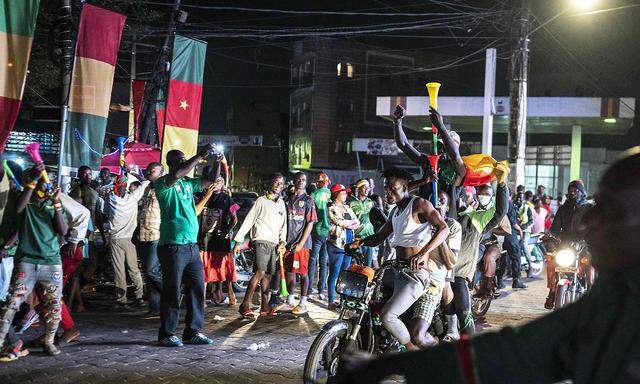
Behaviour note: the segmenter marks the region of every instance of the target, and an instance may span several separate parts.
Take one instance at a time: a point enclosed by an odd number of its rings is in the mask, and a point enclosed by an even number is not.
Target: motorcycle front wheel
[[[474,318],[481,318],[485,316],[489,309],[493,298],[493,294],[490,294],[485,297],[479,298],[481,297],[473,298],[472,303],[471,311]]]
[[[341,329],[328,331],[322,330],[318,335],[312,344],[305,361],[303,382],[306,384],[328,383],[330,379],[336,375],[341,355],[345,352],[346,343],[347,329]],[[361,344],[359,336],[356,340],[356,349],[361,349]]]
[[[556,288],[555,304],[554,308],[559,309],[571,303],[572,301],[572,291],[568,285],[562,285]]]

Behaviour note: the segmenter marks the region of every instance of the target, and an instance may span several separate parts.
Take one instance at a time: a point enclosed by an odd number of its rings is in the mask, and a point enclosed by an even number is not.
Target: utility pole
[[[136,111],[134,109],[134,91],[133,93],[134,82],[136,79],[136,64],[137,42],[137,33],[134,27],[133,32],[133,36],[131,48],[131,55],[130,78],[130,105],[129,120],[128,141],[137,141],[135,115]]]
[[[60,4],[56,22],[58,31],[56,35],[56,51],[59,51],[60,57],[61,89],[60,101],[61,105],[61,128],[59,144],[58,174],[57,181],[58,186],[65,186],[62,181],[63,170],[62,168],[64,152],[66,131],[68,126],[68,109],[71,79],[74,54],[73,33],[72,28],[73,24],[71,4],[71,0],[60,0]]]
[[[515,37],[515,45],[512,52],[510,70],[510,108],[508,138],[508,151],[509,161],[512,167],[515,165],[515,170],[511,174],[511,182],[517,185],[525,185],[526,131],[527,103],[528,53],[529,55],[528,40],[530,25],[528,4],[527,0],[521,0],[520,8],[518,19],[517,35]]]
[[[482,150],[483,155],[484,154],[492,155],[493,116],[493,104],[495,93],[496,60],[496,48],[488,48],[486,52],[485,79],[484,97],[483,116]]]

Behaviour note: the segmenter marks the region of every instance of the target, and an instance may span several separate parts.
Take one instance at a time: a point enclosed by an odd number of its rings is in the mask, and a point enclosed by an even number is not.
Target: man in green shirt
[[[310,256],[308,273],[309,289],[313,288],[313,283],[317,269],[319,268],[319,279],[317,285],[317,290],[319,294],[319,300],[326,300],[324,293],[326,288],[328,268],[328,256],[326,248],[326,243],[329,231],[330,225],[328,210],[328,204],[331,199],[331,193],[328,187],[331,182],[327,174],[321,171],[316,181],[317,189],[310,195],[316,204],[317,221],[313,228],[311,235],[312,237],[312,251]]]
[[[640,383],[640,279],[640,236],[633,236],[640,228],[640,206],[636,203],[640,197],[640,147],[636,147],[611,166],[602,176],[595,205],[579,224],[584,227],[592,256],[591,260],[599,275],[591,290],[576,302],[519,327],[506,327],[498,332],[488,332],[473,338],[420,351],[386,356],[381,359],[366,361],[351,359],[349,364],[358,367],[337,381],[351,384],[379,382],[391,374],[404,375],[407,383],[449,383],[554,383],[570,379],[576,384]]]
[[[355,233],[356,237],[361,238],[365,238],[374,234],[375,232],[374,227],[370,219],[370,212],[376,204],[369,197],[371,189],[369,181],[366,179],[359,179],[355,185],[355,198],[350,201],[349,205],[357,217],[360,222],[360,226]],[[367,259],[367,265],[376,269],[378,268],[378,262],[377,258],[378,254],[378,247],[372,247],[362,246],[362,253]]]
[[[168,347],[181,347],[184,342],[190,344],[212,344],[213,340],[200,332],[204,324],[204,282],[203,269],[197,239],[199,228],[193,194],[207,188],[218,178],[220,167],[213,167],[216,171],[214,175],[204,175],[200,178],[191,178],[187,176],[201,160],[214,155],[214,146],[209,144],[191,159],[186,159],[184,153],[178,150],[172,150],[167,153],[166,160],[169,170],[168,174],[158,179],[153,183],[161,214],[160,237],[158,244],[158,251],[162,274],[163,287],[160,306],[161,324],[158,338],[161,345]],[[181,341],[175,334],[180,316],[180,300],[183,282],[185,286],[184,298],[187,302],[186,324]]]
[[[43,341],[44,352],[52,356],[60,353],[53,343],[61,317],[61,306],[63,274],[60,255],[60,246],[58,238],[67,234],[68,226],[60,200],[60,190],[56,189],[50,194],[46,193],[41,176],[45,165],[41,163],[28,172],[28,180],[25,184],[25,189],[17,200],[18,234],[20,239],[15,256],[15,266],[8,301],[0,313],[0,346],[4,346],[6,337],[16,312],[37,284],[41,287],[43,292],[43,304],[46,309],[45,335]]]

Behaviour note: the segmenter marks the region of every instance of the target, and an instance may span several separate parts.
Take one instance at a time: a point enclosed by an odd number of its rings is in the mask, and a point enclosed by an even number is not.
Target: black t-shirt
[[[200,227],[199,232],[198,241],[202,249],[206,251],[227,252],[231,250],[231,245],[230,243],[232,235],[230,226],[231,222],[231,207],[235,204],[232,198],[226,193],[222,192],[212,195],[205,209],[200,216],[199,221]]]

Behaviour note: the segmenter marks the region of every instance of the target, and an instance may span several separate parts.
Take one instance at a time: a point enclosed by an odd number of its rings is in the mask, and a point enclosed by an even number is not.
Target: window
[[[344,76],[346,71],[346,77],[351,78],[354,76],[354,67],[351,63],[347,62],[344,62],[340,61],[339,63],[338,61],[336,68],[338,77]]]

